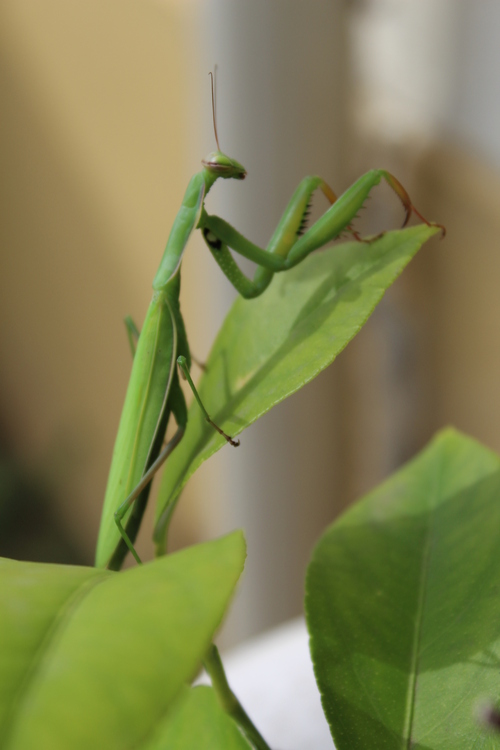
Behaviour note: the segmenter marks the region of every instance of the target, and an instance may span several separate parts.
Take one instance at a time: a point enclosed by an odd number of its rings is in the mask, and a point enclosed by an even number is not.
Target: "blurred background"
[[[246,182],[217,185],[206,204],[209,211],[224,216],[256,243],[266,244],[291,193],[304,174],[321,174],[338,193],[369,167],[385,167],[399,176],[423,215],[447,225],[448,237],[428,243],[386,296],[365,328],[328,371],[243,433],[239,451],[226,448],[202,467],[185,491],[172,527],[176,548],[243,526],[250,546],[246,574],[224,634],[228,645],[301,612],[305,566],[316,538],[342,510],[420,449],[438,428],[450,423],[500,451],[500,301],[500,209],[500,4],[492,0],[247,0],[5,0],[0,4],[1,197],[0,344],[0,554],[25,559],[92,564],[107,472],[131,364],[122,318],[129,312],[140,325],[149,303],[152,280],[188,180],[214,145],[208,72],[218,63],[218,128],[221,148],[247,166]],[[192,239],[183,263],[182,305],[193,353],[203,360],[235,293],[197,236]],[[403,211],[392,193],[379,187],[359,228],[371,232],[400,225]],[[146,517],[139,549],[147,556],[151,521]],[[317,196],[317,213],[325,207]]]

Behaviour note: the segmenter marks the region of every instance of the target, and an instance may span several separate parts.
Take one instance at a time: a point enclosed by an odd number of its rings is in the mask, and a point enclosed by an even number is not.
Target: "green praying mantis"
[[[244,298],[258,297],[266,290],[274,275],[296,266],[315,250],[322,247],[347,230],[357,241],[363,241],[351,224],[373,188],[384,179],[402,202],[406,213],[404,227],[413,212],[428,225],[439,226],[427,221],[415,208],[402,184],[386,170],[373,169],[362,176],[339,198],[320,176],[306,176],[297,187],[266,249],[254,245],[223,219],[207,213],[203,201],[218,178],[242,180],[246,177],[245,167],[220,151],[215,118],[213,82],[212,76],[212,107],[217,151],[210,153],[202,162],[202,170],[193,176],[188,185],[181,206],[173,224],[159,268],[153,281],[153,295],[134,355],[133,366],[115,445],[104,503],[96,556],[96,566],[119,570],[128,550],[141,563],[133,545],[148,498],[152,478],[182,439],[187,425],[187,407],[179,379],[179,370],[187,381],[208,422],[233,446],[240,443],[223,432],[211,419],[200,399],[190,375],[191,355],[179,303],[181,261],[191,232],[199,228],[210,251],[224,274]],[[312,195],[319,188],[331,205],[311,227],[307,229],[307,218]],[[253,279],[242,274],[229,249],[258,264]],[[160,515],[153,535],[159,549],[163,550],[162,529],[165,525]],[[177,426],[174,436],[164,444],[167,425],[172,414]],[[129,322],[129,333],[132,338],[135,330]]]

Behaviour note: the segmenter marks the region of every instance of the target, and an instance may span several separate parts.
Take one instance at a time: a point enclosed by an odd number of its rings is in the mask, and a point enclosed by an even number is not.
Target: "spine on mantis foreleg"
[[[314,250],[320,248],[343,232],[351,223],[375,186],[379,184],[384,175],[383,170],[371,170],[361,177],[336,200],[333,204],[315,223],[306,234],[299,238],[290,251],[286,260],[286,268],[291,268],[299,263]]]

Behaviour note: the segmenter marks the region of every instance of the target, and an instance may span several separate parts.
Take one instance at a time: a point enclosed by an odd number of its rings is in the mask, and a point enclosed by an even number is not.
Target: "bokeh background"
[[[306,174],[320,173],[338,193],[367,168],[382,166],[397,174],[423,214],[448,226],[446,241],[429,243],[386,296],[367,326],[326,373],[246,431],[239,451],[226,448],[204,465],[186,489],[173,526],[177,548],[243,526],[250,546],[246,575],[225,631],[225,642],[233,643],[301,612],[305,569],[312,546],[327,523],[421,448],[438,428],[451,423],[500,451],[500,172],[500,4],[494,0],[191,0],[3,0],[0,6],[1,249],[0,284],[0,554],[21,558],[91,564],[108,467],[131,364],[122,318],[129,312],[140,325],[150,299],[152,279],[188,180],[214,145],[207,72],[218,64],[218,128],[222,149],[243,163],[249,172],[246,182],[217,185],[206,204],[210,212],[222,214],[255,242],[265,245],[295,185]],[[203,360],[235,294],[198,237],[194,237],[183,261],[182,304],[193,352]],[[403,215],[394,195],[380,187],[359,227],[371,232],[399,225]],[[139,548],[147,556],[150,521],[146,518]]]

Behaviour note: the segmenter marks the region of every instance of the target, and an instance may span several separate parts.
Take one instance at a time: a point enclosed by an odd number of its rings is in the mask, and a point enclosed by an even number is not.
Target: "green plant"
[[[423,750],[500,746],[477,719],[481,699],[497,700],[500,686],[499,653],[500,568],[496,564],[499,531],[500,457],[452,429],[441,432],[419,456],[349,510],[325,532],[314,553],[307,575],[306,610],[314,667],[326,714],[338,750],[414,747]],[[226,537],[190,548],[121,573],[93,568],[1,561],[0,629],[4,656],[0,668],[0,737],[8,750],[114,748],[232,750],[268,747],[230,689],[213,641],[244,566],[245,548],[241,532]],[[349,242],[308,258],[301,266],[277,277],[264,296],[250,303],[237,299],[215,342],[199,392],[217,422],[230,427],[233,416],[247,425],[313,378],[332,361],[361,328],[388,287],[436,228],[421,226],[387,234],[371,243]],[[169,520],[184,484],[199,465],[225,442],[211,430],[196,402],[191,407],[185,437],[169,458],[156,518]],[[188,687],[204,660],[214,687]]]
[[[369,748],[411,748],[429,750],[500,746],[478,721],[478,709],[486,697],[498,698],[500,686],[499,652],[500,642],[500,568],[497,556],[500,534],[500,457],[452,428],[438,434],[421,454],[343,515],[324,535],[317,546],[308,571],[306,609],[315,671],[325,710],[338,750]]]

